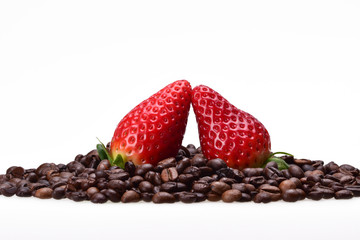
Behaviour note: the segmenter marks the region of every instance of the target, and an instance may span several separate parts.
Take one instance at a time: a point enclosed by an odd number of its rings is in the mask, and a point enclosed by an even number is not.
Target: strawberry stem
[[[262,167],[263,168],[268,164],[266,163],[272,162],[272,161],[277,163],[279,171],[280,170],[288,169],[289,167],[289,166],[285,161],[285,160],[279,157],[277,157],[274,155],[280,154],[292,156],[294,155],[284,152],[274,152],[276,153],[272,153],[269,157],[264,163]]]
[[[120,167],[120,168],[124,169],[125,165],[125,163],[121,155],[120,154],[118,155],[117,156],[115,160],[112,158],[104,144],[97,138],[100,143],[96,145],[96,148],[100,158],[102,160],[106,159],[109,160],[110,164],[113,166],[115,165]]]

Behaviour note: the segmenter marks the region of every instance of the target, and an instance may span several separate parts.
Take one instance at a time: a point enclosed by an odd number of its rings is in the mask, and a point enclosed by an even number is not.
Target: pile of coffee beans
[[[347,164],[339,165],[333,162],[325,164],[321,161],[313,161],[305,159],[295,159],[289,156],[282,157],[290,165],[289,169],[279,170],[275,162],[268,163],[265,168],[246,168],[241,171],[229,168],[222,159],[206,159],[200,149],[191,144],[186,147],[182,147],[176,156],[162,160],[155,166],[148,164],[136,166],[131,162],[127,162],[124,170],[116,166],[111,166],[108,160],[100,160],[97,151],[93,150],[85,155],[78,154],[73,161],[67,164],[42,163],[37,169],[25,169],[19,166],[14,166],[7,169],[6,174],[0,174],[0,194],[7,197],[15,195],[21,197],[36,197],[42,199],[52,198],[57,199],[67,198],[76,201],[89,200],[94,203],[104,203],[108,201],[128,203],[141,201],[159,203],[173,203],[179,201],[186,203],[191,203],[205,201],[243,202],[252,201],[256,203],[265,203],[281,200],[293,202],[307,198],[314,200],[334,198],[339,199],[349,199],[360,195],[360,180],[359,169]]]

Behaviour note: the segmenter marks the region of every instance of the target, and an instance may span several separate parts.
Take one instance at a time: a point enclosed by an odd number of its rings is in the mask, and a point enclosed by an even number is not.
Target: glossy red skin
[[[154,165],[159,161],[176,155],[181,145],[187,123],[191,100],[191,86],[189,82],[185,80],[178,80],[162,89],[147,99],[142,102],[129,112],[119,123],[114,133],[111,143],[110,153],[114,160],[119,153],[125,161],[131,160],[136,165],[150,163]]]
[[[260,167],[269,156],[271,147],[270,137],[264,125],[250,114],[243,111],[237,108],[231,104],[217,92],[207,86],[201,85],[194,88],[192,94],[192,104],[197,120],[201,147],[204,155],[209,159],[220,158],[224,160],[229,167],[240,169],[248,167]]]

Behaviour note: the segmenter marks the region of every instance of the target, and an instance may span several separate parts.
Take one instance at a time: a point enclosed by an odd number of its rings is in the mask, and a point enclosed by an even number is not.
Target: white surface
[[[359,85],[360,77],[360,1],[315,1],[114,1],[0,1],[0,172],[4,173],[9,166],[21,165],[27,168],[36,167],[44,162],[68,163],[79,153],[85,153],[95,147],[98,137],[105,142],[111,139],[115,126],[131,108],[167,84],[178,79],[188,79],[193,86],[204,84],[214,88],[235,105],[257,117],[267,128],[271,136],[273,150],[290,152],[300,157],[360,165],[358,150],[360,143]],[[356,237],[360,198],[347,201],[323,200],[319,202],[307,201],[291,204],[280,202],[268,204],[243,203],[239,204],[205,203],[189,205],[111,204],[98,205],[68,201],[10,198],[0,197],[0,239],[21,239],[29,232],[38,239],[62,239],[67,236],[97,239],[101,237],[162,238],[180,239],[186,236],[208,239],[253,237],[262,238],[302,239],[310,236],[331,239]],[[184,142],[199,145],[195,119],[191,111]]]

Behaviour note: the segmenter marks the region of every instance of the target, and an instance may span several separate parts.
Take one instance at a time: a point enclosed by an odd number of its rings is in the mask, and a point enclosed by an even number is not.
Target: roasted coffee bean
[[[333,182],[334,184],[334,181],[330,179],[324,178],[325,179],[321,179],[321,184],[325,186],[330,186]]]
[[[142,181],[139,185],[138,187],[141,192],[153,192],[153,188],[154,188],[153,184],[149,183],[151,182],[146,181]]]
[[[141,199],[146,202],[151,202],[152,200],[153,195],[154,197],[154,193],[150,193],[144,192],[146,193],[141,193]]]
[[[199,168],[195,166],[189,166],[191,167],[187,167],[183,172],[183,174],[190,174],[194,176],[195,178],[199,178],[201,173]]]
[[[87,189],[96,185],[96,181],[97,180],[93,179],[89,178],[91,179],[86,179],[86,180],[81,182],[81,189],[84,191],[88,190]]]
[[[359,169],[356,168],[348,164],[344,164],[340,166],[339,169],[340,172],[345,174],[347,175],[358,176],[359,174]]]
[[[11,167],[7,170],[6,174],[9,174],[16,178],[22,178],[24,174],[25,171],[24,168],[16,166],[12,167]]]
[[[166,168],[162,170],[161,174],[161,178],[163,182],[174,181],[178,178],[178,174],[176,168],[174,167],[169,167],[171,168]]]
[[[200,172],[200,176],[209,176],[213,173],[213,169],[207,166],[203,166],[199,167]]]
[[[201,167],[206,165],[207,161],[203,154],[195,154],[193,158],[191,160],[191,165],[198,167]]]
[[[161,188],[161,186],[154,186],[153,192],[155,193],[160,192]]]
[[[16,195],[20,197],[28,197],[32,196],[32,192],[29,187],[21,187],[17,189]]]
[[[277,169],[278,169],[278,165],[275,161],[272,161],[268,162],[265,166],[265,168],[269,168],[271,167]]]
[[[201,202],[206,200],[207,199],[207,195],[202,193],[196,192],[193,193],[196,195],[196,202]]]
[[[172,193],[173,192],[177,191],[177,186],[176,182],[166,182],[162,184],[161,183],[160,189],[161,191],[166,192]]]
[[[128,174],[130,173],[124,172],[119,172],[117,173],[111,174],[110,172],[110,175],[108,177],[109,180],[120,180],[124,181],[128,179],[130,175]]]
[[[124,181],[120,180],[112,180],[108,182],[107,185],[108,188],[112,189],[121,194],[125,192],[126,188],[126,185]]]
[[[179,174],[183,173],[184,170],[191,165],[191,162],[189,158],[185,158],[181,160],[177,163],[176,168],[176,169]]]
[[[69,171],[73,172],[78,175],[78,174],[82,173],[85,169],[85,166],[79,162],[75,161],[70,162],[67,166],[69,170]]]
[[[226,168],[227,166],[226,162],[221,159],[217,158],[216,159],[212,159],[208,161],[206,165],[209,167],[210,167],[215,171],[216,171],[222,168]]]
[[[278,187],[279,186],[278,182],[274,179],[271,179],[267,180],[267,183],[270,185]]]
[[[105,195],[107,198],[109,200],[113,202],[120,202],[121,200],[121,195],[119,193],[112,189],[105,189],[101,190],[101,193]]]
[[[347,175],[340,178],[340,183],[344,185],[350,185],[355,182],[355,177],[354,177],[351,175]]]
[[[63,186],[58,187],[54,189],[53,188],[52,197],[55,199],[61,199],[65,197],[65,191],[66,187],[65,189],[66,186],[65,185]]]
[[[266,181],[264,177],[262,176],[252,176],[251,178],[250,176],[250,180],[249,183],[255,186],[259,186],[265,183],[266,183]]]
[[[108,200],[106,196],[107,195],[105,195],[102,193],[98,192],[98,193],[93,194],[90,199],[91,202],[96,203],[104,203]]]
[[[41,188],[37,190],[36,191],[34,196],[41,199],[47,199],[52,197],[53,190],[51,188],[45,187],[46,188]]]
[[[44,163],[42,164],[37,168],[35,172],[39,177],[44,176],[45,176],[48,171],[53,170],[57,170],[58,172],[59,168],[53,163]]]
[[[221,197],[223,201],[229,203],[240,200],[242,196],[242,194],[239,190],[235,189],[232,189],[228,190],[222,193],[222,197]]]
[[[109,160],[105,159],[101,161],[98,165],[96,169],[97,170],[106,170],[110,169],[111,165]]]
[[[131,161],[127,161],[125,164],[125,171],[129,173],[130,176],[133,176],[135,172],[136,168],[135,164]]]
[[[211,191],[207,193],[207,200],[212,201],[217,201],[221,200],[221,195],[218,194],[214,192]]]
[[[288,164],[294,164],[294,157],[290,155],[285,155],[280,157]]]
[[[261,192],[262,191],[268,192],[270,194],[272,202],[273,201],[277,201],[281,199],[281,191],[278,187],[272,186],[268,184],[264,184],[262,185],[257,189]]]
[[[311,175],[307,177],[307,182],[318,183],[316,182],[321,182],[321,178],[320,175]]]
[[[17,188],[26,187],[30,186],[31,183],[29,181],[25,180],[20,180],[22,181],[19,181],[16,185]]]
[[[319,186],[320,187],[316,187],[312,190],[319,191],[321,191],[323,194],[323,198],[325,199],[329,199],[333,197],[334,197],[334,190],[330,188]]]
[[[279,185],[279,187],[281,190],[283,194],[286,190],[291,189],[296,189],[296,184],[291,180],[286,180],[282,181]]]
[[[233,169],[233,177],[232,177],[235,181],[239,182],[243,181],[242,180],[245,176],[242,171],[240,171],[237,169]]]
[[[231,186],[232,189],[236,189],[242,192],[243,193],[248,193],[251,191],[248,191],[247,187],[246,189],[246,184],[244,183],[235,183],[231,185]]]
[[[194,182],[194,183],[192,187],[193,191],[196,192],[204,193],[205,194],[211,190],[209,183],[205,182],[203,182],[197,181],[199,182]]]
[[[289,171],[288,169],[283,169],[285,170],[281,170],[281,172],[284,178],[285,177],[287,179],[291,178],[292,176]]]
[[[242,193],[242,196],[239,201],[242,202],[247,202],[252,200],[252,198],[250,194],[246,193]]]
[[[203,181],[204,183],[204,181],[210,183],[214,182],[216,179],[212,178],[214,177],[209,176],[205,176],[201,178],[200,177],[199,181]]]
[[[274,167],[266,167],[264,170],[264,175],[266,179],[275,179],[279,177],[282,177],[282,175],[281,171]],[[272,163],[271,161],[270,163]]]
[[[139,186],[140,182],[144,181],[144,178],[140,176],[134,176],[130,178],[130,183],[131,187],[134,187],[135,188]]]
[[[175,197],[171,194],[167,192],[158,192],[157,194],[156,192],[152,198],[152,201],[155,203],[174,203],[176,201]]]
[[[298,165],[311,164],[312,164],[312,161],[307,159],[294,159],[294,163]]]
[[[92,195],[101,191],[97,188],[95,187],[91,187],[86,190],[86,194],[87,194],[90,199]]]
[[[263,173],[263,169],[261,168],[244,168],[242,171],[246,177],[261,176]]]
[[[302,187],[302,183],[301,182],[298,178],[294,177],[293,177],[288,180],[290,180],[294,182],[296,186],[296,188],[301,188]]]
[[[217,181],[213,182],[212,182],[210,186],[211,187],[211,191],[217,193],[219,195],[221,195],[226,191],[231,189],[230,185],[226,184],[228,183]],[[240,189],[232,188],[238,190]]]
[[[95,171],[96,179],[103,178],[107,178],[108,176],[108,174],[103,170],[97,170]]]
[[[295,201],[299,200],[300,196],[300,192],[295,189],[286,189],[288,190],[284,190],[286,191],[282,193],[282,197],[284,201],[289,202],[297,202]]]
[[[342,190],[335,192],[335,199],[349,199],[353,197],[355,195],[350,191],[345,189],[343,190]]]
[[[316,191],[312,191],[308,193],[307,198],[314,200],[319,200],[323,198],[323,192],[318,190],[314,190]]]
[[[158,165],[163,167],[164,168],[168,168],[177,166],[176,165],[176,159],[173,157],[169,157],[171,158],[167,158],[158,162]]]
[[[308,164],[305,164],[301,166],[301,167],[304,172],[309,171],[314,171],[315,169],[312,165]]]
[[[178,196],[179,196],[179,201],[183,202],[184,203],[192,203],[197,201],[197,197],[196,193],[186,192],[180,192]]]
[[[108,183],[106,179],[105,178],[101,178],[97,180],[97,184],[96,187],[100,190],[108,188]],[[122,180],[117,180],[120,181]]]
[[[304,172],[299,166],[295,165],[290,165],[288,169],[291,176],[293,177],[300,178],[304,177]]]
[[[299,200],[302,200],[306,198],[306,193],[301,189],[296,189],[297,193],[298,191],[299,196]]]
[[[267,192],[263,191],[258,193],[254,196],[253,202],[254,201],[256,203],[267,203],[271,202],[271,195]]]
[[[360,186],[358,185],[354,185],[352,186],[346,186],[345,189],[351,191],[355,197],[359,197],[360,195]]]
[[[147,172],[155,170],[154,169],[154,168],[152,164],[142,164],[144,165],[139,165],[136,169],[134,173],[136,175],[144,176]]]
[[[9,182],[6,182],[0,185],[0,193],[5,196],[8,197],[13,196],[17,191],[17,187],[13,184]]]
[[[230,178],[226,177],[223,177],[218,181],[222,182],[227,183],[225,184],[231,185],[235,183],[236,183],[235,179]]]
[[[185,184],[180,182],[176,182],[176,187],[177,191],[187,191],[188,190],[188,186]]]
[[[154,185],[160,185],[162,182],[160,173],[152,171],[150,171],[146,173],[144,179],[150,182]]]
[[[123,194],[121,198],[121,202],[125,203],[136,202],[140,201],[141,199],[141,195],[135,191],[131,190],[126,191],[124,194]]]

